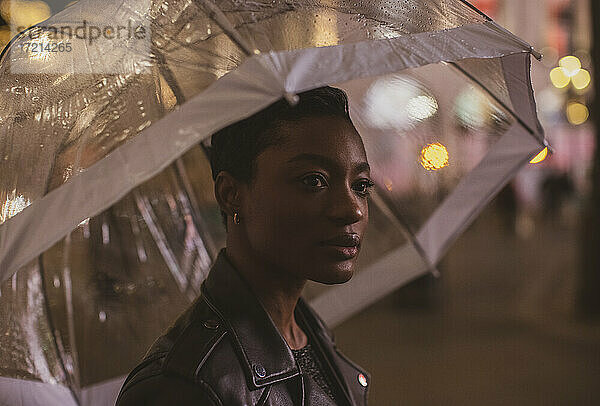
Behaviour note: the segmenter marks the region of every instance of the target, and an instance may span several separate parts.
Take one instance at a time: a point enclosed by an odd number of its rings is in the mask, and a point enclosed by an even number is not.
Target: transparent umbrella
[[[327,84],[342,88],[349,94],[351,115],[364,140],[377,188],[371,201],[371,222],[356,275],[348,283],[336,286],[308,285],[305,295],[330,325],[337,324],[411,279],[434,270],[450,244],[509,179],[547,145],[537,118],[529,74],[531,55],[539,56],[531,47],[461,0],[357,1],[329,0],[277,1],[127,0],[102,2],[82,0],[49,19],[19,34],[2,54],[0,70],[0,328],[0,403],[33,405],[112,404],[125,374],[135,365],[151,342],[195,297],[224,238],[205,149],[213,132],[256,112],[283,97],[293,105],[296,93]]]

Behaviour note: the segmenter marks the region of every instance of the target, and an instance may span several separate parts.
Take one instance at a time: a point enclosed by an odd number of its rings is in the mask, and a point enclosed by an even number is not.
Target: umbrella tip
[[[292,106],[292,107],[298,104],[299,100],[299,95],[287,92],[284,94],[284,98],[286,99],[290,106]]]
[[[543,58],[543,54],[532,47],[531,47],[530,51],[533,56],[539,61]]]

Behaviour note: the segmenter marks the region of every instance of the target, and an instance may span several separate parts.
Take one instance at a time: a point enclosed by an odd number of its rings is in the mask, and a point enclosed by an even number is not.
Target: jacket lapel
[[[292,353],[284,339],[277,329],[272,320],[247,283],[226,257],[225,250],[221,249],[209,274],[202,286],[202,292],[220,315],[227,326],[243,366],[249,387],[257,388],[298,375],[299,371]]]
[[[334,373],[335,384],[342,388],[345,404],[352,406],[361,404],[358,400],[359,398],[348,381],[348,376],[354,376],[358,373],[353,370],[349,370],[345,365],[341,365],[339,356],[336,350],[332,335],[323,322],[303,298],[300,298],[297,306],[296,311],[300,318],[304,320],[303,325],[307,326],[307,334],[312,335],[312,341],[317,344],[317,349],[328,364],[328,368]]]
[[[302,378],[292,353],[284,338],[279,332],[267,312],[252,291],[249,285],[231,263],[222,249],[219,253],[207,278],[202,285],[201,289],[207,303],[219,316],[229,332],[250,389],[255,389],[297,376]],[[300,297],[295,310],[296,319],[322,356],[334,374],[335,384],[342,388],[343,405],[363,405],[366,391],[357,381],[358,374],[363,373],[369,379],[368,374],[350,361],[337,351],[331,332],[310,306]],[[302,399],[301,406],[309,400],[304,392],[306,387],[303,379],[299,379],[300,391]]]

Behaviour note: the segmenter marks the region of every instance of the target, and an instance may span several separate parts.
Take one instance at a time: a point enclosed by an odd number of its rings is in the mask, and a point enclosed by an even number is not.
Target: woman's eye
[[[354,189],[360,194],[364,196],[369,195],[370,193],[370,189],[376,184],[370,180],[366,179],[359,182],[355,185],[358,186]]]
[[[302,183],[312,188],[321,188],[325,186],[326,186],[326,182],[323,176],[316,174],[312,174],[302,178]]]

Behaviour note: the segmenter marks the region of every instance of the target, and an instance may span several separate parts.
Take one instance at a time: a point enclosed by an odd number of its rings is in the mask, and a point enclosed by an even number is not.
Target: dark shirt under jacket
[[[314,374],[301,373],[292,351],[247,283],[230,262],[222,248],[201,290],[201,295],[177,320],[173,326],[153,344],[141,363],[128,376],[119,395],[116,406],[149,405],[242,406],[248,405],[297,406],[366,406],[370,376],[365,370],[351,361],[336,348],[332,333],[307,302],[300,298],[295,309],[296,320],[306,334],[323,376],[327,377],[336,401],[314,380]]]

